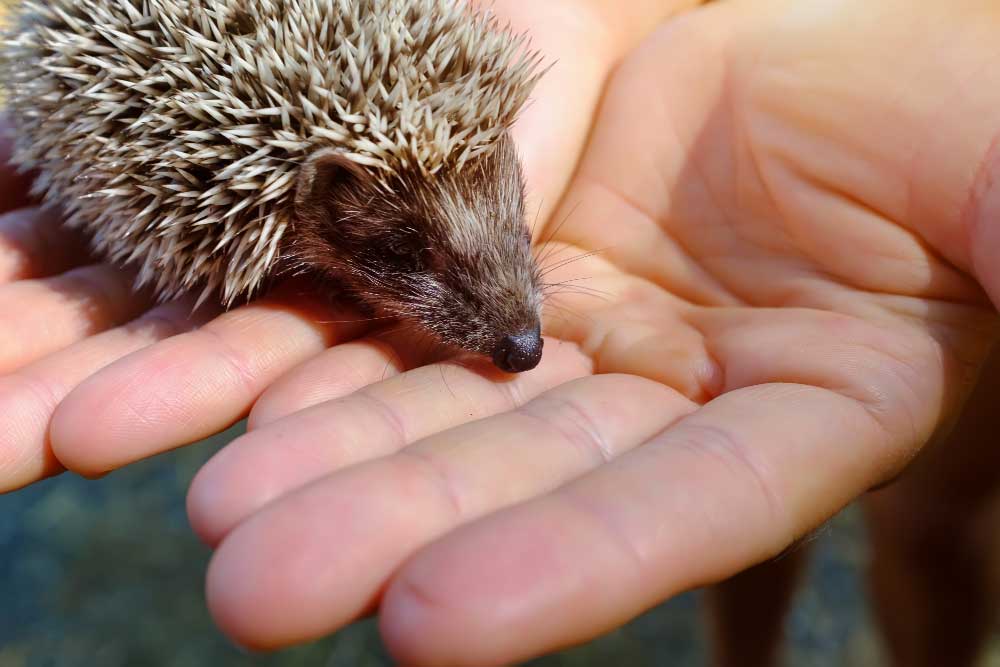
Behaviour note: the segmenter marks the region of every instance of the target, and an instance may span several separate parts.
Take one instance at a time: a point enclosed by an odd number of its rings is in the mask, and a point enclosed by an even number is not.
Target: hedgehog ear
[[[301,167],[296,186],[295,204],[298,209],[315,207],[328,197],[330,193],[352,182],[366,182],[371,178],[364,168],[352,160],[342,151],[335,149],[323,149],[311,155]]]

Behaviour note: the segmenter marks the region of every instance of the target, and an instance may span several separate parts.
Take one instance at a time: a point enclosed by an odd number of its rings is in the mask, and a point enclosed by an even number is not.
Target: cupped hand
[[[8,169],[0,175],[0,317],[3,340],[0,357],[0,492],[12,490],[69,468],[86,476],[97,476],[144,457],[205,438],[243,418],[266,387],[293,368],[330,347],[355,338],[367,330],[357,314],[336,306],[304,284],[288,283],[262,299],[225,314],[205,307],[192,315],[192,301],[160,305],[130,290],[132,275],[89,259],[84,244],[61,228],[56,217],[31,206],[25,194],[29,183]],[[610,1],[568,1],[539,3],[495,2],[492,10],[519,30],[531,30],[534,45],[559,63],[545,78],[518,128],[525,149],[525,168],[535,196],[533,208],[545,217],[559,199],[582,149],[605,79],[615,63],[672,8],[690,3],[644,0],[612,14]],[[354,374],[341,376],[346,391],[389,371],[381,360],[374,361],[366,345],[345,345],[332,354],[354,368]],[[6,163],[9,146],[0,146],[0,162]]]
[[[1000,13],[989,0],[937,0],[914,6],[911,0],[733,1],[705,6],[672,20],[646,41],[613,76],[581,164],[549,228],[550,304],[546,356],[538,370],[511,380],[457,365],[434,365],[407,371],[406,345],[365,339],[332,349],[281,378],[254,407],[248,432],[202,469],[189,494],[189,514],[200,535],[219,547],[208,573],[208,602],[225,632],[244,644],[268,649],[320,636],[376,609],[388,647],[407,665],[499,665],[594,637],[677,592],[727,577],[786,548],[856,496],[896,475],[958,410],[997,331],[989,295],[1000,298],[999,191],[989,189],[1000,170],[996,108],[1000,108]]]

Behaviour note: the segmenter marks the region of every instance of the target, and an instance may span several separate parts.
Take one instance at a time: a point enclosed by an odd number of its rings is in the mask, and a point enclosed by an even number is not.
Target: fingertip
[[[196,474],[192,480],[186,496],[186,511],[190,527],[199,539],[208,547],[215,549],[234,524],[228,518],[230,514],[226,502],[229,496],[229,490],[225,488],[227,477],[219,474],[219,459],[224,456],[227,449],[223,449],[205,464]]]
[[[253,446],[255,439],[254,434],[247,434],[236,439],[221,450],[200,469],[191,482],[186,499],[186,506],[190,524],[197,536],[209,547],[216,547],[240,523],[266,504],[280,493],[271,482],[273,476],[269,474],[273,469],[269,461],[281,456],[280,447],[276,446],[257,448]]]
[[[94,393],[85,389],[90,381],[86,380],[79,386],[85,388],[84,392],[71,391],[59,404],[53,412],[49,428],[49,440],[53,455],[66,469],[84,477],[93,478],[109,471],[94,466],[93,454],[100,452],[101,444],[98,434],[107,432],[103,425],[103,401],[95,399]]]
[[[14,376],[0,378],[0,494],[11,492],[43,479],[60,473],[64,470],[45,443],[45,431],[47,426],[48,408],[39,396],[25,389],[22,383]]]
[[[511,664],[509,652],[503,650],[504,638],[514,640],[500,624],[490,628],[479,628],[479,619],[469,615],[460,607],[451,607],[438,598],[419,578],[410,577],[405,570],[386,590],[379,613],[379,628],[384,645],[396,662],[414,667],[498,667]]]
[[[426,599],[415,591],[405,576],[393,581],[386,591],[379,614],[379,630],[385,647],[397,663],[420,667],[424,665],[438,665],[442,664],[435,652],[429,649],[428,644],[419,640],[433,635],[433,631],[428,633],[427,622],[433,615]]]
[[[269,651],[282,647],[283,643],[274,641],[273,619],[275,606],[274,587],[269,572],[261,569],[262,558],[266,560],[276,547],[258,539],[259,531],[236,531],[221,542],[209,563],[206,573],[206,603],[211,616],[222,633],[232,642],[244,650],[254,652]],[[289,616],[294,616],[294,610],[290,610]],[[277,572],[279,581],[282,573]]]
[[[485,666],[515,664],[593,637],[616,626],[611,624],[597,625],[587,622],[586,611],[595,605],[594,588],[580,562],[611,563],[606,550],[591,527],[567,517],[560,502],[542,500],[500,511],[456,530],[414,555],[398,572],[383,596],[380,625],[388,650],[401,661],[419,665]],[[568,547],[580,543],[593,544],[592,552],[584,553]]]
[[[145,444],[143,436],[155,424],[163,421],[158,409],[153,409],[151,394],[153,383],[148,375],[134,375],[129,361],[136,352],[110,364],[84,380],[69,392],[56,407],[52,415],[49,430],[51,448],[57,458],[68,470],[88,478],[98,478],[140,457],[134,452],[137,447]],[[136,403],[137,396],[149,399],[144,403]]]
[[[53,450],[66,467],[82,475],[107,473],[127,464],[204,438],[221,431],[240,419],[236,409],[225,421],[222,412],[238,400],[226,392],[237,381],[232,378],[237,375],[221,359],[221,353],[207,345],[200,345],[192,332],[184,332],[133,352],[109,364],[77,385],[54,410],[50,431]]]
[[[380,609],[380,631],[388,651],[398,661],[416,666],[441,667],[452,665],[484,667],[510,664],[510,647],[503,644],[517,640],[503,621],[504,608],[510,601],[483,589],[505,588],[503,580],[488,582],[485,574],[492,551],[468,550],[469,543],[452,534],[420,551],[405,564],[387,587]],[[479,604],[488,598],[497,604]],[[460,529],[457,534],[467,534],[471,529]],[[508,581],[501,568],[497,574]]]
[[[396,662],[414,667],[443,667],[469,664],[454,649],[459,642],[455,641],[455,627],[443,627],[439,605],[429,598],[405,573],[390,584],[383,598],[379,616],[379,631],[386,649]],[[481,667],[489,667],[497,663],[487,661],[475,663]],[[450,646],[451,651],[441,649]]]
[[[322,597],[323,583],[331,574],[323,556],[302,548],[312,527],[309,523],[294,519],[277,524],[265,517],[238,525],[224,538],[211,559],[206,575],[206,602],[211,615],[222,632],[231,640],[251,651],[270,651],[317,639],[330,632],[328,616],[324,611],[330,603]]]
[[[210,561],[206,573],[205,593],[208,610],[219,630],[236,646],[244,652],[257,652],[270,650],[270,647],[259,641],[257,629],[252,621],[253,611],[261,601],[247,598],[247,592],[253,593],[255,587],[245,587],[239,580],[241,573],[238,562],[234,564],[228,551],[223,543]]]

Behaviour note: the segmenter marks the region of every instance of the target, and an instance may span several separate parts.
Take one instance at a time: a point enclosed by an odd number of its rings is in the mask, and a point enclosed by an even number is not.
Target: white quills
[[[30,0],[22,3],[5,42],[1,71],[16,132],[16,162],[39,173],[35,189],[64,210],[69,224],[87,229],[98,252],[112,260],[137,266],[140,284],[153,285],[163,298],[193,289],[219,294],[225,303],[254,292],[274,268],[285,235],[289,234],[298,166],[313,152],[334,147],[380,179],[413,167],[429,175],[443,169],[460,170],[464,163],[491,150],[513,122],[538,77],[539,56],[486,12],[471,10],[459,0]]]

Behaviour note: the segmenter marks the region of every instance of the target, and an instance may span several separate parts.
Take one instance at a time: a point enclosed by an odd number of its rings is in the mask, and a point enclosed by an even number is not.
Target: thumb
[[[513,130],[523,161],[528,188],[530,215],[543,222],[547,220],[563,194],[582,151],[607,78],[616,64],[659,24],[672,15],[699,4],[701,0],[631,0],[624,4],[617,0],[547,0],[543,2],[524,2],[520,0],[495,0],[486,4],[504,21],[508,21],[516,32],[530,32],[532,48],[539,50],[551,68],[538,84],[532,99]]]

